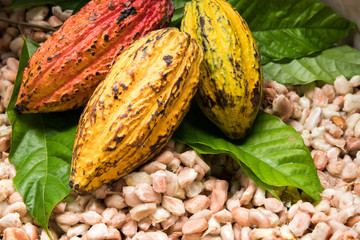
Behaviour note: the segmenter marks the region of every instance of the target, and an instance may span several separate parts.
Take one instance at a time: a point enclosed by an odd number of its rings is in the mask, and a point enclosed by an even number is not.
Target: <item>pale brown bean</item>
[[[210,170],[210,166],[201,158],[197,152],[195,152],[196,154],[196,160],[195,158],[196,164],[194,168],[198,165],[199,166],[203,169],[204,173],[206,173]]]
[[[220,234],[221,226],[219,222],[213,217],[211,217],[208,221],[208,225],[207,229],[203,234],[202,236],[206,236],[210,234],[212,235],[216,235]]]
[[[198,195],[203,191],[204,187],[203,183],[200,181],[196,180],[193,182],[185,188],[186,194],[186,195],[188,198],[192,198]]]
[[[213,214],[214,219],[219,222],[222,223],[232,222],[233,220],[231,212],[225,209],[222,210],[218,212]]]
[[[185,240],[201,240],[201,235],[203,234],[199,233],[193,233],[195,234],[190,234],[182,235],[184,236],[180,239]]]
[[[19,217],[24,217],[27,212],[27,208],[24,202],[16,202],[10,205],[5,208],[2,214],[2,216],[4,216],[10,213],[15,213],[15,212],[19,214],[21,216]]]
[[[143,231],[147,231],[150,227],[152,223],[151,219],[148,217],[146,217],[142,219],[138,222],[138,225],[139,229]]]
[[[30,39],[38,43],[44,42],[46,39],[46,34],[43,32],[40,31],[36,32],[32,32],[31,36],[30,34]]]
[[[282,94],[278,95],[277,95],[273,102],[273,108],[274,114],[281,118],[284,122],[287,122],[292,114],[293,114],[294,109],[292,104],[287,97],[286,97]]]
[[[126,216],[123,212],[119,212],[115,214],[109,221],[105,220],[104,221],[107,225],[115,228],[119,228],[122,227],[127,220]]]
[[[214,189],[212,190],[210,200],[211,198],[210,209],[211,211],[216,212],[222,210],[227,199],[228,186],[228,182],[224,180],[216,180]]]
[[[80,221],[87,224],[92,225],[94,225],[102,222],[102,216],[96,212],[94,211],[88,211],[80,214]]]
[[[154,203],[143,203],[132,208],[129,212],[132,219],[136,221],[139,221],[144,218],[147,217],[152,214],[156,211],[156,204]]]
[[[196,162],[196,152],[194,150],[190,150],[183,153],[179,154],[179,158],[182,163],[186,166],[192,168],[193,168]]]
[[[0,227],[4,228],[13,227],[21,227],[22,224],[20,219],[20,215],[17,213],[9,213],[0,219]]]
[[[81,218],[78,213],[70,212],[66,212],[56,215],[55,219],[57,223],[70,226],[76,225],[81,219]]]
[[[171,197],[175,195],[179,188],[178,180],[178,176],[174,173],[169,171],[166,171],[167,176],[167,180],[166,185],[167,183],[167,189],[165,193],[164,194]]]
[[[105,239],[108,240],[119,240],[123,239],[121,237],[120,231],[113,227],[108,227],[107,229],[108,233]]]
[[[104,223],[100,223],[91,227],[86,234],[88,240],[98,240],[105,239],[108,235],[108,231],[107,227]]]
[[[241,230],[241,235],[240,239],[243,240],[251,240],[251,229],[248,227],[243,227]]]
[[[312,223],[316,225],[317,224],[321,222],[325,222],[330,219],[329,218],[324,212],[317,212],[312,216],[311,221]]]
[[[162,170],[159,170],[151,174],[152,182],[152,186],[155,192],[158,193],[165,193],[167,189],[167,176],[166,172]]]
[[[358,176],[358,170],[359,168],[355,163],[351,162],[346,164],[341,173],[341,175],[342,179],[346,182],[351,182],[355,180]]]
[[[74,226],[69,229],[66,233],[67,237],[70,238],[80,235],[85,235],[88,230],[91,227],[87,224],[78,224]]]
[[[336,94],[341,95],[343,95],[354,92],[351,84],[344,76],[338,76],[334,82],[334,87]]]
[[[64,213],[66,208],[67,202],[65,201],[60,201],[60,202],[56,204],[53,210],[54,213]]]
[[[18,37],[16,38],[10,42],[9,47],[11,51],[17,54],[18,51],[22,48],[24,41],[21,37]]]
[[[359,151],[360,149],[360,138],[358,137],[348,137],[346,140],[346,144],[345,149],[348,151]]]
[[[16,78],[17,72],[16,70],[12,70],[7,66],[6,66],[1,69],[2,73],[2,78],[11,82],[14,82]]]
[[[211,202],[210,198],[204,195],[198,195],[194,197],[185,201],[184,204],[186,210],[191,213],[194,214],[209,207]]]
[[[162,222],[161,220],[161,225],[164,230],[167,230],[168,229],[175,224],[175,223],[179,218],[178,216],[174,215],[170,215],[170,217],[167,217],[169,218],[163,220]]]
[[[258,209],[250,209],[248,214],[248,218],[250,223],[255,225],[260,228],[269,228],[271,227],[271,223],[269,219],[263,212]]]
[[[282,202],[275,198],[266,198],[265,200],[264,198],[264,203],[265,209],[266,209],[272,212],[277,213],[278,213],[283,210],[284,206],[283,206]]]
[[[322,109],[320,107],[316,107],[312,109],[309,116],[308,117],[305,122],[305,128],[310,131],[312,131],[314,128],[318,126],[321,120],[322,113]]]
[[[179,199],[167,196],[163,196],[161,205],[167,210],[173,214],[179,216],[183,215],[185,212],[185,207],[183,202]]]
[[[331,135],[332,134],[325,133],[323,137],[324,137],[325,141],[330,144],[336,146],[340,148],[344,148],[346,142],[345,139],[341,138],[336,138]]]
[[[241,227],[250,227],[251,225],[251,223],[249,219],[249,209],[241,207],[235,207],[231,212],[233,220]]]
[[[351,217],[347,220],[347,221],[346,225],[350,227],[354,227],[354,225],[360,222],[360,215],[356,215]]]
[[[298,211],[297,213],[292,220],[291,220],[289,224],[289,228],[295,236],[299,237],[300,235],[301,237],[310,225],[311,219],[311,218],[309,214],[301,211]]]
[[[6,33],[3,35],[2,35],[0,43],[0,50],[5,51],[7,51],[8,50],[11,43],[13,39],[13,38],[10,34]]]
[[[104,200],[105,205],[109,208],[113,207],[117,209],[122,209],[126,207],[127,207],[127,205],[124,198],[118,194],[114,194],[109,196]]]
[[[328,98],[328,102],[330,103],[334,100],[335,96],[335,93],[333,85],[327,84],[326,84],[320,89],[322,90],[324,95]]]
[[[136,184],[135,192],[136,196],[143,202],[148,203],[160,203],[161,201],[161,194],[154,191],[153,187],[149,184],[145,183],[141,183],[137,185]]]
[[[268,87],[269,87],[275,90],[277,94],[284,94],[284,95],[288,94],[288,89],[284,85],[272,80],[269,82],[268,83]]]
[[[360,196],[360,183],[355,183],[354,186],[354,191],[356,195]]]
[[[331,175],[336,176],[340,176],[342,171],[346,164],[344,161],[335,161],[337,162],[333,161],[335,162],[331,162],[327,164],[326,169]]]
[[[206,230],[208,226],[208,222],[204,219],[193,219],[185,222],[182,228],[182,232],[185,234],[189,234],[200,233]]]
[[[184,225],[189,219],[189,218],[185,216],[181,216],[174,224],[174,225],[171,226],[171,230],[176,232],[177,231],[182,231],[182,229]]]
[[[196,178],[197,177],[197,173],[194,169],[186,167],[185,167],[179,172],[178,177],[178,183],[181,188],[184,188],[191,184]]]
[[[254,229],[251,231],[251,235],[250,235],[252,240],[258,240],[273,239],[271,240],[275,239],[276,231],[275,229],[265,229],[257,228],[259,229]]]
[[[5,229],[3,233],[3,240],[30,240],[23,229],[15,227],[9,227]]]
[[[55,16],[50,16],[48,20],[49,23],[51,27],[55,27],[60,26],[62,25],[62,21],[61,21]]]
[[[341,128],[341,130],[345,131],[346,127],[346,122],[343,117],[339,116],[332,116],[330,119],[332,122],[340,128]]]
[[[330,235],[331,235],[332,231],[330,227],[324,222],[317,223],[312,233],[311,234],[312,239],[321,240],[327,240]]]
[[[31,223],[26,223],[20,227],[24,230],[24,231],[28,237],[29,239],[30,240],[34,240],[38,239],[38,232],[37,234],[38,228],[36,226]]]
[[[45,19],[45,18],[49,12],[49,9],[47,7],[43,6],[39,6],[29,9],[26,13],[26,20],[28,21],[37,20],[41,20]]]
[[[221,227],[220,233],[221,239],[232,240],[234,240],[234,233],[231,223],[227,223]]]
[[[85,208],[85,211],[95,211],[100,214],[102,214],[102,213],[106,208],[103,202],[98,199],[93,199],[92,197],[88,203]],[[68,211],[77,212],[81,211],[81,209],[77,202],[73,202],[73,204],[72,205],[71,202],[66,205],[66,210]]]
[[[329,99],[328,99],[326,94],[320,88],[316,87],[314,88],[313,101],[313,107],[325,107],[328,103]]]
[[[134,186],[134,187],[138,185],[139,184],[143,183],[147,183],[147,184],[151,185],[152,182],[151,177],[150,175],[144,172],[132,172],[124,177],[125,181],[128,186]]]
[[[314,163],[317,170],[324,170],[328,162],[328,158],[326,152],[319,150],[315,150],[311,152],[313,157]]]
[[[134,186],[125,186],[124,188],[123,186],[123,191],[124,199],[125,203],[129,206],[134,207],[137,205],[141,204],[142,202],[139,198],[135,193],[136,189]]]
[[[353,215],[357,214],[356,209],[354,206],[350,206],[350,207],[340,210],[334,219],[341,223],[345,224],[348,220],[349,218],[355,216]]]
[[[153,239],[160,240],[167,240],[169,239],[166,233],[160,231],[156,231],[154,232],[149,232],[145,234],[149,236]]]
[[[240,204],[241,206],[248,205],[251,201],[256,190],[256,186],[254,182],[251,180],[249,180],[248,183],[248,185],[246,189],[242,195],[240,199]]]
[[[152,174],[156,172],[157,171],[161,170],[165,171],[166,169],[166,165],[162,163],[156,161],[152,161],[154,162],[151,162],[142,167],[140,170],[141,171],[145,172],[151,175]]]
[[[128,219],[130,220],[127,220],[125,224],[121,227],[121,231],[124,235],[128,237],[132,237],[136,234],[137,230],[137,222],[132,219]]]

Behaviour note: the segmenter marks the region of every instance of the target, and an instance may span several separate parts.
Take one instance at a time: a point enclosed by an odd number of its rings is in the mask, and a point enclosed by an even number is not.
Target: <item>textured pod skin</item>
[[[257,115],[260,105],[262,90],[262,73],[259,54],[255,41],[246,23],[235,9],[228,2],[221,0],[193,0],[186,4],[184,17],[182,21],[181,30],[190,34],[203,47],[204,53],[204,60],[201,67],[200,79],[198,93],[196,97],[197,102],[204,114],[231,139],[239,139],[244,137]]]
[[[118,54],[140,37],[153,30],[165,27],[171,18],[173,10],[172,0],[118,0],[114,1],[100,0],[92,0],[77,13],[69,18],[58,31],[57,31],[35,52],[23,74],[23,81],[15,108],[19,113],[29,113],[63,111],[84,106],[97,86],[105,77]]]
[[[152,32],[135,42],[120,55],[104,81],[99,84],[86,106],[80,120],[75,139],[70,185],[76,191],[82,193],[89,192],[107,182],[120,178],[158,154],[167,143],[189,109],[191,100],[196,93],[199,80],[200,65],[203,58],[201,49],[195,40],[190,38],[188,34],[181,32],[175,28],[167,28]]]

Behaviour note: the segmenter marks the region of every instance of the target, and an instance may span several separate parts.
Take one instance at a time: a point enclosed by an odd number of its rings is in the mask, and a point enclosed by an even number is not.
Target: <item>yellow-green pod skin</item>
[[[186,4],[184,14],[181,26],[181,30],[191,35],[202,46],[204,53],[204,59],[201,66],[199,87],[196,100],[204,114],[231,139],[240,139],[244,137],[251,126],[257,115],[260,106],[262,91],[262,72],[259,53],[256,43],[246,22],[240,15],[228,2],[221,0],[193,0]]]

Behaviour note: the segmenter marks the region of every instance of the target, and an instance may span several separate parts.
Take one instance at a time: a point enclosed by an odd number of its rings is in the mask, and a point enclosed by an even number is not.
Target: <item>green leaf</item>
[[[296,59],[328,48],[346,36],[355,25],[343,18],[329,7],[317,0],[290,0],[284,1],[272,0],[266,1],[260,0],[244,1],[230,0],[230,1],[247,22],[257,43],[262,59],[262,64],[272,61],[280,60],[285,58]]]
[[[75,133],[79,117],[79,113],[74,111],[70,112],[50,114],[17,114],[13,108],[17,98],[22,79],[22,73],[28,61],[39,45],[28,39],[24,39],[24,45],[21,53],[17,77],[14,85],[14,89],[7,112],[12,128],[11,147],[9,157],[11,163],[15,165],[17,173],[13,180],[16,188],[21,194],[30,213],[38,224],[43,228],[47,230],[49,217],[54,206],[72,191],[68,185],[74,140]]]
[[[347,78],[349,78],[360,73],[360,52],[352,47],[346,45],[327,49],[318,54],[289,61],[275,62],[271,62],[263,66],[263,70],[264,78],[269,81],[274,80],[280,83],[289,85],[290,84],[305,84],[319,80],[329,83],[333,83],[336,77],[343,75]]]
[[[14,0],[11,6],[11,8],[21,8],[30,7],[34,6],[51,4],[52,5],[57,5],[61,7],[63,11],[64,10],[72,10],[76,8],[79,4],[79,3],[83,1],[79,0],[35,0]]]
[[[272,186],[291,186],[299,188],[316,200],[320,200],[320,193],[322,190],[312,158],[308,149],[304,144],[302,137],[292,127],[285,124],[277,117],[260,111],[250,131],[245,139],[236,141],[232,141],[228,139],[197,109],[193,107],[175,133],[175,138],[180,141],[192,147],[196,150],[203,154],[211,154],[226,153],[238,162],[242,166],[247,166],[242,170],[259,185],[268,190]]]
[[[191,0],[175,0],[173,1],[174,5],[174,10],[170,25],[170,26],[174,27],[178,27],[179,28],[181,24],[182,16],[183,18],[184,8],[185,4]]]

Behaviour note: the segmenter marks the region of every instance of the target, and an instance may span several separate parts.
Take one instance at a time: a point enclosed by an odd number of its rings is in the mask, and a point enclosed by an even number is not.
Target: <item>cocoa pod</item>
[[[181,30],[190,34],[203,47],[204,53],[204,59],[201,68],[199,87],[198,93],[196,97],[196,101],[206,116],[230,138],[237,139],[244,137],[246,133],[251,126],[257,115],[260,106],[262,91],[262,73],[260,59],[257,47],[254,39],[245,21],[235,9],[227,2],[223,0],[193,0],[185,5],[184,16],[181,26]]]
[[[181,32],[175,28],[167,28],[152,32],[135,42],[119,56],[105,80],[101,82],[88,102],[80,119],[75,139],[73,154],[72,168],[69,182],[72,189],[80,193],[89,192],[105,183],[120,178],[152,158],[164,148],[190,107],[190,102],[196,92],[199,79],[200,64],[203,58],[202,52],[195,40],[190,38],[188,34]]]
[[[24,113],[51,112],[68,110],[84,106],[97,86],[105,77],[117,56],[133,42],[150,31],[164,27],[170,22],[173,10],[173,4],[171,0],[122,0],[116,1],[92,0],[77,13],[64,22],[61,28],[52,35],[33,55],[23,73],[23,79],[15,109],[19,112]]]

